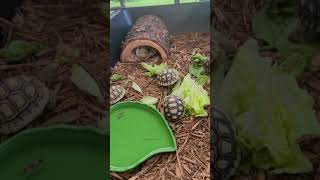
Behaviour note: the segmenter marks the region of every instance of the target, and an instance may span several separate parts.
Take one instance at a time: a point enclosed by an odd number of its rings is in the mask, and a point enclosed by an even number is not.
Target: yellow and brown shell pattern
[[[158,75],[157,80],[159,85],[162,86],[170,86],[174,84],[178,81],[179,77],[177,73],[172,69],[165,69]]]
[[[115,86],[111,86],[110,91],[110,103],[113,104],[117,103],[119,101],[124,97],[126,92],[124,88],[122,86],[118,85],[113,85]]]
[[[177,96],[172,95],[168,95],[164,100],[163,109],[164,107],[164,112],[166,117],[172,120],[178,120],[182,118],[184,114],[185,110],[182,100]]]
[[[39,80],[35,77],[31,76],[20,75],[16,76],[0,80],[0,134],[8,134],[16,132],[20,130],[26,126],[38,117],[43,111],[49,100],[49,91],[45,85]]]

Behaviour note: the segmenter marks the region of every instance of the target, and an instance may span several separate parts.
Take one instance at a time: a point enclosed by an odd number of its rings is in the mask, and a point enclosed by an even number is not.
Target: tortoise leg
[[[164,87],[163,92],[165,98],[168,94],[169,92],[169,91],[168,87]]]

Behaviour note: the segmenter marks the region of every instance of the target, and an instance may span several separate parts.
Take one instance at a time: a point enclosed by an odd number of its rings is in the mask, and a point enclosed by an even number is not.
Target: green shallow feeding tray
[[[172,152],[176,150],[176,141],[167,122],[158,110],[154,107],[139,102],[129,101],[117,103],[110,108],[110,170],[113,171],[121,172],[129,170],[137,166],[147,159],[156,154],[166,152]]]
[[[47,128],[38,128],[26,130],[9,139],[0,146],[0,178],[6,180],[41,180],[62,179],[66,179],[89,180],[87,179],[103,180],[107,179],[108,158],[107,133],[94,128],[86,127],[77,127],[65,125],[60,125]]]

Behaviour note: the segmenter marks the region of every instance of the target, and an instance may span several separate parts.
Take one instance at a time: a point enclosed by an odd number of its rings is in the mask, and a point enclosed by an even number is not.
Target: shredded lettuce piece
[[[146,63],[141,63],[141,65],[149,72],[145,72],[145,75],[148,76],[152,76],[160,74],[162,70],[167,69],[168,67],[166,63],[163,63],[159,65],[150,65]]]
[[[205,75],[204,66],[203,68],[204,63],[207,59],[208,58],[199,54],[197,54],[192,57],[192,63],[189,67],[189,72],[192,76],[196,77],[196,83],[197,81],[200,85],[204,85],[209,82],[209,76]]]
[[[114,81],[118,81],[123,79],[124,78],[120,75],[118,74],[114,74],[111,76],[111,80]]]
[[[320,126],[313,111],[313,98],[304,90],[300,89],[294,76],[290,74],[280,73],[275,72],[271,67],[270,61],[265,60],[258,55],[258,46],[255,40],[249,39],[240,49],[230,70],[219,89],[215,102],[219,106],[232,117],[238,132],[238,138],[242,151],[242,167],[269,170],[274,173],[303,173],[313,171],[312,163],[304,156],[296,140],[304,135],[315,134],[320,134]]]
[[[144,96],[141,100],[141,102],[149,105],[155,105],[158,101],[158,99],[154,97],[148,96]]]
[[[282,14],[284,9],[279,9],[272,7],[268,5],[257,12],[253,19],[252,25],[254,34],[256,38],[262,39],[268,42],[271,47],[275,47],[285,57],[285,61],[281,64],[274,67],[274,69],[280,73],[292,74],[297,77],[301,75],[309,66],[311,58],[319,51],[320,45],[319,43],[294,43],[289,40],[289,34],[295,30],[299,21],[297,17],[291,15],[285,16]],[[285,9],[293,8],[296,4],[291,4],[295,1],[290,2],[288,1]]]
[[[27,57],[44,49],[48,47],[47,46],[36,42],[30,42],[18,40],[17,40],[10,42],[10,43],[7,48],[0,49],[0,59],[1,59],[7,62],[17,62],[22,60]]]
[[[204,108],[205,106],[210,105],[210,99],[206,90],[194,80],[192,79],[190,74],[187,74],[181,83],[177,83],[173,90],[172,95],[175,95],[181,98],[187,111],[187,113],[193,116],[199,117],[203,117],[208,116],[208,114]]]
[[[133,82],[132,83],[132,88],[136,91],[140,93],[142,93],[142,89],[141,88],[137,83]]]
[[[202,64],[207,60],[207,57],[203,56],[200,54],[196,54],[192,56],[192,59],[193,63]]]

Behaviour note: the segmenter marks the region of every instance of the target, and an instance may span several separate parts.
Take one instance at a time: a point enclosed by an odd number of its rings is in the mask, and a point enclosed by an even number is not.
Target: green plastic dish
[[[62,179],[70,179],[85,180],[92,179],[103,180],[108,179],[106,171],[109,157],[107,156],[108,152],[107,143],[107,134],[95,128],[83,127],[77,127],[65,125],[59,125],[46,128],[38,128],[26,130],[18,134],[2,144],[0,147],[0,173],[1,179],[12,180],[39,180]]]
[[[167,122],[158,110],[154,107],[139,102],[129,101],[121,102],[111,106],[110,113],[110,170],[112,171],[121,172],[129,170],[134,168],[150,157],[158,153],[171,152],[176,151],[176,141]]]

